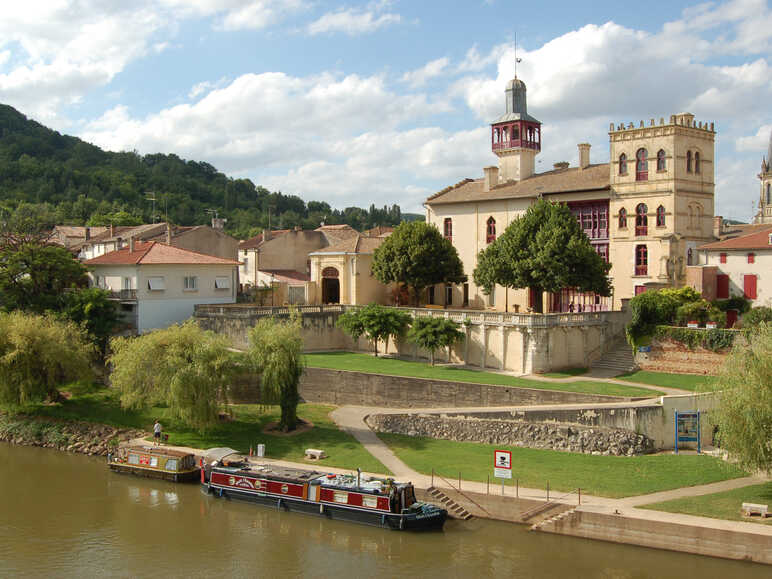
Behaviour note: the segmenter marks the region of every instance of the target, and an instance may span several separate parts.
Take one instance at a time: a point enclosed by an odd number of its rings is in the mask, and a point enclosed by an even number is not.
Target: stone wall
[[[585,453],[597,455],[629,456],[653,452],[653,442],[645,436],[621,429],[587,427],[574,424],[543,423],[537,424],[512,420],[482,419],[474,417],[419,414],[380,414],[368,416],[367,423],[374,431],[457,441],[473,442]]]
[[[716,352],[702,348],[691,349],[682,343],[669,340],[659,340],[653,339],[651,345],[651,352],[636,352],[635,361],[641,370],[655,371],[671,373],[680,373],[718,375],[725,360],[728,352]]]
[[[512,387],[393,376],[317,368],[307,368],[300,385],[300,393],[304,401],[339,405],[353,405],[398,408],[441,408],[491,406],[518,406],[522,405],[620,402],[632,400],[628,398],[527,388]]]

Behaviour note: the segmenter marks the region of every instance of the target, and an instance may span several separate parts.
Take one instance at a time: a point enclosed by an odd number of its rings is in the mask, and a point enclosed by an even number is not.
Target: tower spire
[[[517,64],[521,62],[522,60],[523,59],[517,57],[517,34],[515,31],[514,38],[514,48],[515,56],[514,61],[515,59],[514,68],[514,78],[517,79]]]

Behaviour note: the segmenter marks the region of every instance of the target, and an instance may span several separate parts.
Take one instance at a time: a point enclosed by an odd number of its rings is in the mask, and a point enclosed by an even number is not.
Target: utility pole
[[[156,222],[156,214],[155,210],[156,196],[155,192],[149,191],[145,193],[145,199],[148,200],[152,201],[152,216],[153,224],[157,223]]]

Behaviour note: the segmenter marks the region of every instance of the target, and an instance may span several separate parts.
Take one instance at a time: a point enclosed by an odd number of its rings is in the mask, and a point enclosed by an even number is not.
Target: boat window
[[[373,508],[377,508],[377,498],[378,497],[374,496],[363,495],[362,505],[365,507]]]
[[[413,486],[409,487],[405,490],[405,507],[409,507],[414,503],[416,502]]]
[[[178,468],[178,462],[176,458],[168,458],[165,466],[166,470],[176,471]]]
[[[129,454],[128,457],[128,463],[138,465],[139,463],[139,456],[136,454]]]
[[[334,491],[334,499],[333,497],[334,502],[339,503],[347,504],[348,502],[348,494],[347,492],[339,491]]]
[[[157,467],[158,465],[158,457],[152,456],[150,459],[150,466],[153,467]]]

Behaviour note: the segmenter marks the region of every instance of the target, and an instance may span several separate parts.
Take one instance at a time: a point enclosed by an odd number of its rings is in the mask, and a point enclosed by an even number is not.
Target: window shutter
[[[230,289],[230,278],[226,277],[215,277],[215,289]]]
[[[756,275],[744,275],[744,294],[747,299],[757,299],[757,280]]]

